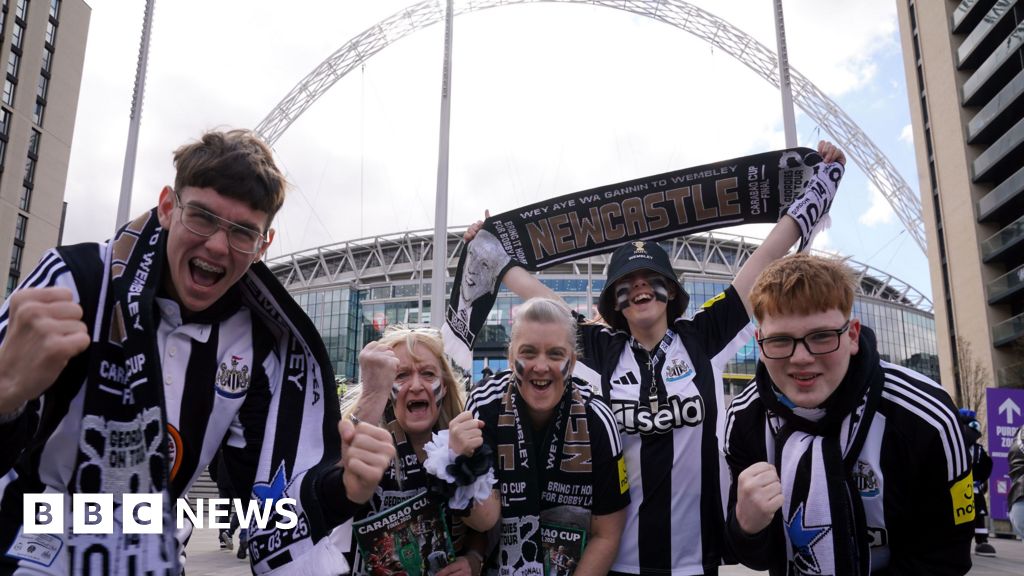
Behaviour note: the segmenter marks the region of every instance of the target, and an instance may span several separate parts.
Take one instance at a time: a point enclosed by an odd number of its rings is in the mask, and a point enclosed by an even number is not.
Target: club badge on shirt
[[[248,366],[243,364],[240,369],[238,365],[244,359],[239,356],[231,355],[231,368],[222,362],[215,378],[217,393],[228,398],[237,398],[245,394],[250,384],[251,376]]]

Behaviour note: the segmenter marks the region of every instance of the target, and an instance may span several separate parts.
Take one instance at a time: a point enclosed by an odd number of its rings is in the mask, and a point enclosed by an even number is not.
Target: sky
[[[454,33],[448,224],[459,225],[545,199],[629,179],[785,147],[779,92],[735,58],[682,30],[642,16],[591,5],[544,3],[497,7],[457,17]],[[340,80],[297,120],[273,146],[292,188],[274,224],[277,234],[268,254],[271,258],[335,242],[432,228],[437,177],[443,26],[434,25],[397,40]],[[213,128],[254,128],[303,77],[350,40],[413,2],[406,0],[289,0],[163,0],[156,2],[131,208],[134,215],[154,206],[161,187],[173,184],[172,150]],[[881,149],[916,194],[918,185],[895,7],[893,0],[784,0],[790,63],[840,106]],[[114,228],[123,169],[144,1],[88,0],[92,14],[66,193],[65,243],[107,238]],[[833,225],[814,245],[871,265],[931,297],[927,258],[862,171],[850,162],[832,212]],[[775,51],[772,0],[692,0],[695,5],[729,22]],[[811,147],[830,136],[797,108],[798,144]],[[763,238],[769,227],[745,227],[739,232]]]

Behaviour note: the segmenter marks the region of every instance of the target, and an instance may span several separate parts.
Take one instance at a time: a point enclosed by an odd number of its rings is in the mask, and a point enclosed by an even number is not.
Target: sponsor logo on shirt
[[[705,409],[703,399],[698,395],[686,398],[672,396],[666,405],[662,406],[657,412],[652,412],[648,406],[632,400],[611,400],[611,407],[624,432],[630,434],[656,434],[669,432],[676,428],[688,426],[693,427],[700,425],[704,421]]]
[[[238,364],[244,358],[232,355],[230,369],[225,363],[221,363],[220,368],[215,378],[217,393],[228,398],[237,398],[245,394],[249,387],[251,376],[249,371],[249,367],[243,364],[239,369]]]
[[[618,473],[620,494],[626,493],[629,489],[629,483],[624,457],[620,455],[617,461],[617,467]]]

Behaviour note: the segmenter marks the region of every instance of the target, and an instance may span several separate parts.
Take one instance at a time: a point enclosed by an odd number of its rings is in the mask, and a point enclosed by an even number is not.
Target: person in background
[[[988,507],[986,499],[988,488],[988,483],[993,467],[993,463],[991,458],[980,441],[982,436],[980,423],[976,417],[976,412],[967,408],[960,408],[958,412],[961,423],[964,427],[964,435],[972,468],[974,481],[975,523],[975,553],[982,556],[996,556],[996,550],[988,540]]]
[[[974,527],[973,481],[962,430],[948,393],[925,376],[879,359],[874,333],[852,316],[855,280],[852,271],[839,260],[800,254],[781,259],[763,270],[749,297],[758,323],[757,340],[761,353],[754,381],[733,399],[726,418],[725,448],[732,479],[725,532],[731,547],[746,566],[778,576],[790,574],[962,576],[971,569],[970,543]]]
[[[1008,452],[1009,477],[1011,482],[1010,490],[1007,496],[1008,515],[1014,530],[1020,538],[1024,539],[1024,426],[1021,426],[1015,434]]]

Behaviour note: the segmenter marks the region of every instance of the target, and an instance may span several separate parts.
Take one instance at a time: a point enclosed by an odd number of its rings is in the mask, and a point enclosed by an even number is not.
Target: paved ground
[[[240,560],[235,557],[237,550],[237,534],[235,541],[235,550],[229,551],[220,551],[216,529],[195,530],[187,549],[188,560],[186,567],[187,576],[244,576],[250,574],[248,560]],[[985,557],[973,556],[975,566],[970,572],[970,576],[1024,576],[1024,543],[1018,540],[1000,539],[996,538],[991,540],[997,551],[996,557]],[[754,571],[738,566],[728,566],[720,570],[720,576],[744,576],[767,573]]]

